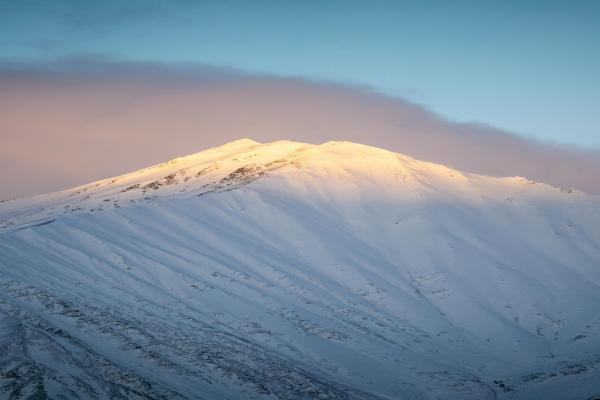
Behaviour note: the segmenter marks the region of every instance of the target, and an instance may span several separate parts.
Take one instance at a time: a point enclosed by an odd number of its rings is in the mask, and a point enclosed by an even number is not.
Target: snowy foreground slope
[[[375,148],[344,142],[313,145],[283,141],[266,144],[241,140],[136,172],[57,193],[0,203],[0,398],[260,399],[591,399],[600,397],[600,198],[517,178],[494,178],[464,173]]]

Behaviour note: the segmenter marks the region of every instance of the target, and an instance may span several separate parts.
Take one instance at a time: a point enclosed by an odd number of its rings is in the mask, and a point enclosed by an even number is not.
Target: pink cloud
[[[242,137],[263,141],[289,139],[316,143],[334,139],[348,140],[381,147],[467,171],[498,176],[521,176],[563,187],[573,187],[592,193],[600,194],[600,150],[535,141],[485,125],[455,123],[444,119],[421,106],[398,98],[389,97],[361,88],[301,79],[247,74],[234,70],[202,66],[170,67],[150,64],[89,61],[64,61],[42,65],[0,64],[0,198],[20,196],[57,190],[122,173]]]

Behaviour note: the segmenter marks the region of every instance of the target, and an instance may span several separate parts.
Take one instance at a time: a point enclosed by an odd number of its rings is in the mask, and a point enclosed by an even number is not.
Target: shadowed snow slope
[[[146,169],[61,192],[0,203],[0,398],[304,399],[588,399],[600,393],[600,198],[517,178],[494,178],[464,173],[380,149],[347,142],[332,142],[316,145],[283,141],[265,144],[244,139]]]

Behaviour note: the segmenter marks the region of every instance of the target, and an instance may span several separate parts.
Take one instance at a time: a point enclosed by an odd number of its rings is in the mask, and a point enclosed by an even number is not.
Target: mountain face
[[[0,398],[33,399],[595,399],[600,395],[600,198],[518,178],[496,178],[464,173],[380,149],[346,142],[332,142],[316,145],[283,141],[266,144],[241,140],[139,171],[60,192],[0,203]]]

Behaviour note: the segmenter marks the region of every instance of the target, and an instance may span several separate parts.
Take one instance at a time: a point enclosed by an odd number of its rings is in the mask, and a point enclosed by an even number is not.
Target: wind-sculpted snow
[[[588,399],[600,393],[600,198],[516,178],[495,178],[466,174],[378,149],[345,142],[330,142],[319,146],[289,142],[264,144],[243,140],[120,177],[45,196],[2,202],[0,211],[0,398],[316,399]]]

